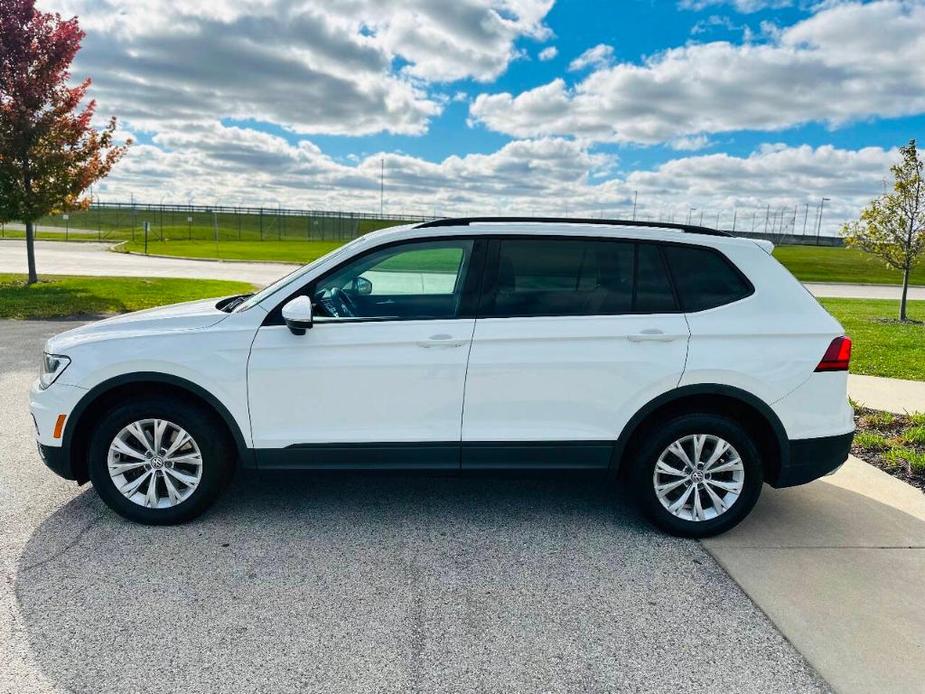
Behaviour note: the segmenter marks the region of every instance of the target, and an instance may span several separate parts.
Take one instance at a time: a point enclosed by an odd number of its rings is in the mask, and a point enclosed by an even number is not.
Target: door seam
[[[470,335],[469,343],[464,374],[462,402],[460,418],[458,464],[460,470],[462,465],[462,454],[463,432],[468,381],[468,371],[471,358],[471,353],[474,343],[474,336],[476,329],[478,320],[476,317],[473,321],[472,331]]]

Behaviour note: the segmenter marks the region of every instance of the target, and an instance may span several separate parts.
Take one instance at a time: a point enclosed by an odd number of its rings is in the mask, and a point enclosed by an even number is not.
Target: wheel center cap
[[[700,470],[692,472],[691,477],[692,481],[696,483],[704,482],[704,474]]]
[[[164,460],[160,457],[153,457],[151,460],[151,464],[152,468],[156,469],[160,469],[164,467]]]

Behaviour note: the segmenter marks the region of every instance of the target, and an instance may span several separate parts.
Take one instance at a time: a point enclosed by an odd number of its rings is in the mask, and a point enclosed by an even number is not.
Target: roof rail
[[[556,223],[617,226],[630,226],[650,228],[672,229],[688,233],[728,237],[732,235],[724,231],[701,226],[662,222],[609,219],[585,218],[529,217],[464,217],[460,218],[444,218],[418,224],[414,228],[419,229],[452,226],[465,226],[478,223]]]

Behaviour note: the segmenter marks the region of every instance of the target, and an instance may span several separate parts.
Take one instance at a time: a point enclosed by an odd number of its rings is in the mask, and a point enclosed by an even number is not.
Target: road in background
[[[143,256],[131,254],[108,252],[112,244],[89,242],[69,242],[41,241],[36,243],[36,263],[39,274],[147,277],[171,277],[209,279],[228,279],[249,282],[259,286],[265,285],[294,270],[298,266],[281,263],[210,261]],[[5,240],[0,242],[0,272],[13,272],[24,273],[26,269],[25,241]]]
[[[0,610],[0,691],[294,692],[311,691],[724,691],[827,692],[827,686],[697,542],[665,537],[639,518],[628,499],[595,480],[583,478],[460,478],[449,476],[290,476],[264,479],[241,473],[214,509],[195,522],[180,527],[148,527],[127,523],[106,509],[94,492],[57,478],[38,460],[25,398],[45,337],[77,323],[0,321],[0,387],[9,406],[0,410]]]
[[[292,271],[295,266],[282,263],[191,260],[179,258],[166,258],[107,252],[112,244],[87,242],[76,243],[49,241],[38,241],[35,246],[39,273],[77,275],[171,277],[236,280],[250,282],[263,286]],[[804,283],[813,294],[820,297],[867,298],[899,298],[900,290],[898,286],[883,285]],[[2,240],[0,244],[0,272],[26,272],[25,242],[16,240]],[[911,287],[908,298],[925,300],[925,287]]]

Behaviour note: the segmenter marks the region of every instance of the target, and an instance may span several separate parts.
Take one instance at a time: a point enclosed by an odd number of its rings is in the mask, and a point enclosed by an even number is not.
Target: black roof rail
[[[678,230],[687,233],[729,237],[733,235],[717,229],[699,226],[665,222],[588,218],[530,217],[478,217],[444,218],[418,224],[414,228],[418,229],[454,226],[466,226],[477,223],[556,223],[617,226],[629,226]]]

